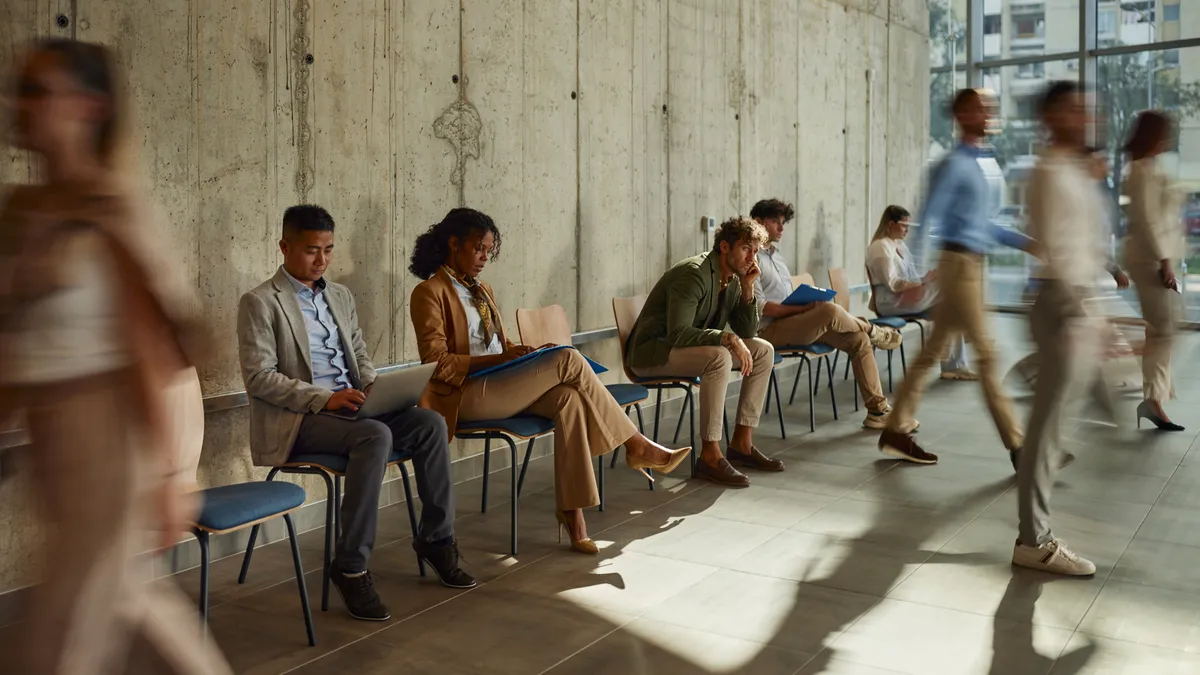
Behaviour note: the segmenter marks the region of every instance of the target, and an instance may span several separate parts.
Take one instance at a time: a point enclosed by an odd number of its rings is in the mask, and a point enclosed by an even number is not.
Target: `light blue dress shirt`
[[[996,243],[1024,250],[1031,238],[1015,230],[997,225],[993,222],[996,204],[990,184],[978,160],[990,156],[991,150],[964,143],[957,146],[932,173],[924,207],[918,222],[930,232],[936,232],[943,246],[948,243],[959,245],[979,254],[986,254]]]
[[[296,291],[297,298],[309,337],[310,363],[314,385],[334,392],[352,387],[339,330],[325,298],[326,283],[323,278],[314,283],[314,287],[310,288],[284,271],[285,275]]]

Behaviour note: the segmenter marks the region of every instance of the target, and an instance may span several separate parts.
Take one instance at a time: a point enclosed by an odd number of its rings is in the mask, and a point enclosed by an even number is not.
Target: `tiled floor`
[[[474,591],[456,592],[419,578],[407,539],[382,541],[371,563],[394,618],[383,625],[350,620],[335,595],[330,612],[317,612],[318,647],[307,647],[287,550],[276,544],[259,551],[248,586],[236,586],[238,559],[215,563],[211,631],[239,673],[516,674],[628,673],[642,675],[729,673],[796,675],[1039,675],[1194,674],[1200,672],[1200,444],[1192,446],[1200,429],[1200,336],[1189,336],[1180,347],[1176,368],[1179,399],[1169,409],[1190,431],[1170,436],[1132,427],[1136,394],[1119,400],[1123,428],[1082,425],[1074,442],[1079,461],[1062,473],[1053,501],[1055,531],[1100,567],[1093,580],[1058,579],[1009,566],[1017,512],[1012,471],[986,415],[978,385],[935,383],[921,407],[922,441],[943,458],[937,467],[901,466],[878,455],[875,434],[861,430],[848,387],[840,388],[841,422],[831,421],[827,398],[819,400],[818,432],[809,434],[804,402],[787,409],[789,438],[781,442],[773,420],[756,436],[761,448],[788,461],[785,474],[753,474],[754,486],[740,492],[668,477],[650,492],[642,478],[623,467],[607,472],[607,510],[588,513],[589,530],[603,547],[597,558],[573,554],[555,540],[550,461],[532,464],[521,504],[521,553],[515,560],[502,554],[508,542],[507,476],[494,481],[492,509],[479,515],[479,481],[459,488],[459,533],[470,568],[483,582]],[[1008,349],[1006,367],[1024,350],[1022,320],[998,317],[994,323]],[[319,532],[304,535],[310,596],[319,604]],[[407,529],[403,510],[387,509],[388,533]],[[177,580],[191,592],[197,577],[190,572]]]

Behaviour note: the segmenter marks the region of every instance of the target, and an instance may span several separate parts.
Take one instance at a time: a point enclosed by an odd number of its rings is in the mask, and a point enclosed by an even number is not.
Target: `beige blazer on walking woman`
[[[1125,244],[1125,261],[1127,266],[1151,263],[1156,264],[1165,259],[1174,261],[1183,258],[1184,240],[1180,214],[1182,206],[1182,193],[1172,185],[1170,179],[1160,168],[1156,158],[1145,158],[1131,163],[1123,190],[1130,200],[1127,210],[1128,220],[1128,232]]]

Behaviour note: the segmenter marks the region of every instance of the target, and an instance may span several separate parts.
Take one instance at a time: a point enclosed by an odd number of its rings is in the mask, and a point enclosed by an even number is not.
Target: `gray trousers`
[[[1070,293],[1057,281],[1047,281],[1041,286],[1030,317],[1032,335],[1038,351],[1039,370],[1024,445],[1020,455],[1017,474],[1019,523],[1019,543],[1029,546],[1039,546],[1053,539],[1049,521],[1050,493],[1063,450],[1061,446],[1062,409],[1082,397],[1084,390],[1093,384],[1095,357],[1096,332],[1080,326],[1087,318],[1074,293]]]
[[[291,454],[339,454],[349,458],[340,513],[341,537],[337,543],[335,558],[338,568],[350,573],[366,570],[376,535],[381,488],[388,459],[393,451],[412,458],[417,490],[422,506],[418,536],[427,542],[453,537],[454,506],[447,429],[444,418],[438,413],[420,408],[412,408],[375,419],[349,420],[327,415],[309,414],[304,417]]]

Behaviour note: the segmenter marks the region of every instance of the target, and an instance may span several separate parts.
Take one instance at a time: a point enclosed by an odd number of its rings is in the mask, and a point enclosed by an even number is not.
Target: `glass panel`
[[[949,108],[955,93],[966,86],[966,75],[963,70],[931,73],[930,105],[930,143],[928,157],[932,160],[939,158],[952,146],[955,136],[954,124]]]
[[[1110,183],[1114,202],[1120,193],[1125,159],[1120,149],[1137,114],[1148,107],[1165,109],[1175,117],[1179,126],[1178,140],[1173,150],[1161,157],[1162,165],[1185,196],[1183,209],[1179,215],[1181,228],[1186,232],[1187,273],[1182,275],[1190,320],[1200,320],[1200,48],[1170,51],[1151,51],[1137,54],[1102,57],[1097,60],[1097,85],[1102,95],[1098,100],[1098,120],[1102,146],[1107,150],[1110,163]],[[1117,235],[1124,235],[1125,224],[1123,215],[1114,220]],[[1130,297],[1130,313],[1136,315],[1136,302]],[[1119,239],[1113,247],[1119,257],[1122,247]]]
[[[1002,59],[1034,55],[1078,52],[1081,0],[1004,0],[984,4],[983,27],[984,59]]]
[[[956,63],[963,64],[966,60],[966,34],[967,0],[929,0],[929,27],[931,39],[930,58],[931,67],[947,66]]]
[[[1099,47],[1155,44],[1159,42],[1200,37],[1200,4],[1192,0],[1095,0],[1097,7],[1097,38]]]

